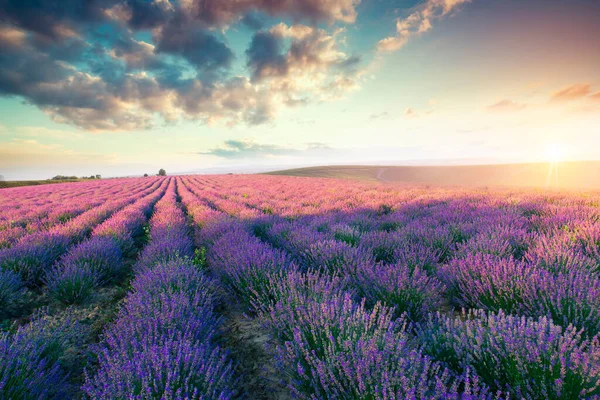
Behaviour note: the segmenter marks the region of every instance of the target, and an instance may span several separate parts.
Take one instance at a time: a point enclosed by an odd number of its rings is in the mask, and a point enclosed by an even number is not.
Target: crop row
[[[165,195],[159,202],[150,223],[150,242],[143,250],[135,267],[135,277],[132,283],[133,290],[128,296],[116,320],[105,332],[97,351],[99,366],[95,374],[87,377],[83,390],[89,398],[100,399],[127,398],[145,399],[152,398],[170,399],[193,398],[220,399],[229,398],[234,381],[232,365],[225,352],[214,343],[222,320],[213,312],[219,296],[212,281],[202,273],[192,261],[193,247],[185,215],[176,200],[176,180],[172,179]]]

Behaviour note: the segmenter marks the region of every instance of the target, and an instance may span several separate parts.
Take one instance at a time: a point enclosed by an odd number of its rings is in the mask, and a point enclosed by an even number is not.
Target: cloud
[[[334,150],[324,143],[316,142],[307,143],[304,147],[298,148],[299,147],[284,146],[269,144],[261,144],[249,139],[243,140],[227,140],[220,146],[205,152],[197,153],[203,155],[210,155],[222,158],[230,159],[262,158],[305,155],[309,153],[321,152]]]
[[[526,104],[518,103],[508,99],[504,99],[494,104],[487,106],[487,110],[491,112],[515,112],[523,110],[528,106],[524,105]]]
[[[391,117],[389,113],[386,111],[384,112],[383,112],[371,114],[369,118],[372,120],[379,120],[388,119]]]
[[[427,32],[432,28],[434,22],[452,13],[460,6],[472,0],[428,0],[406,17],[397,19],[396,24],[396,34],[385,38],[379,41],[377,47],[378,51],[384,53],[397,51],[405,45],[411,37]]]
[[[299,106],[315,101],[335,99],[358,87],[362,75],[360,55],[346,55],[339,50],[343,29],[333,25],[318,29],[319,23],[354,23],[359,0],[285,0],[281,1],[263,0],[216,1],[212,0],[110,0],[94,1],[64,0],[60,2],[31,0],[0,0],[0,96],[18,97],[39,108],[55,121],[70,124],[91,131],[149,129],[161,121],[193,120],[211,124],[215,123],[255,125],[272,121],[281,108]],[[256,31],[246,55],[248,61],[245,70],[231,68],[236,55],[228,43],[226,33],[230,26],[240,22]],[[279,24],[269,29],[264,28],[263,14],[295,22],[291,25]]]
[[[589,97],[591,100],[600,102],[600,91],[597,91],[589,96]]]
[[[406,108],[404,111],[404,115],[407,117],[417,117],[418,115],[416,111],[412,108]]]
[[[245,26],[250,29],[257,31],[263,28],[265,24],[265,22],[261,15],[255,12],[249,12],[242,18],[240,22]]]
[[[268,88],[273,93],[277,93],[284,103],[290,106],[309,102],[305,94],[309,93],[318,100],[326,100],[338,98],[357,88],[365,71],[361,66],[362,59],[356,55],[349,55],[339,49],[338,37],[344,32],[340,28],[332,33],[319,28],[300,24],[290,25],[281,23],[266,31],[260,31],[255,34],[247,51],[247,66],[251,73],[253,81]]]
[[[588,83],[584,84],[574,84],[552,93],[551,98],[551,102],[563,102],[575,100],[583,98],[587,96],[591,93],[591,85]]]

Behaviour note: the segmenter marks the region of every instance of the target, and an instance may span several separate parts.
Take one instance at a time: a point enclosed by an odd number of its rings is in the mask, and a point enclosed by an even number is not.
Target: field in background
[[[454,186],[470,186],[481,187],[485,186],[518,187],[556,187],[568,189],[600,189],[600,162],[562,162],[557,164],[542,163],[463,166],[322,166],[293,169],[269,172],[270,175],[354,179],[365,181],[376,181],[392,183],[419,184]]]
[[[600,194],[592,192],[409,186],[347,180],[260,175],[199,175],[191,176],[110,179],[0,190],[0,398],[109,399],[354,399],[595,399],[600,395]],[[351,170],[368,178],[369,172]]]
[[[55,180],[47,179],[49,180],[34,180],[12,181],[0,181],[0,189],[5,188],[17,187],[28,186],[32,186],[50,184],[77,182],[82,181],[79,179]]]

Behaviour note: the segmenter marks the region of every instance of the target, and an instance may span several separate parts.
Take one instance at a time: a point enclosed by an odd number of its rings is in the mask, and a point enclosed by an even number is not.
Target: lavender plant
[[[18,297],[19,292],[22,287],[22,282],[19,275],[9,270],[4,270],[0,269],[0,315],[7,311],[13,304]]]
[[[587,340],[572,326],[564,328],[554,324],[546,316],[538,319],[507,315],[503,312],[489,313],[479,310],[452,317],[439,314],[420,327],[418,336],[426,353],[448,364],[454,371],[461,372],[471,368],[493,390],[509,394],[512,398],[537,399],[558,399],[589,398],[600,395],[600,349],[598,339]]]

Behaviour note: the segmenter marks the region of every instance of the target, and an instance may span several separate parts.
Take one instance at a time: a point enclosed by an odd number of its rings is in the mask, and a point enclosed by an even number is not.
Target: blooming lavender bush
[[[546,235],[541,235],[537,237],[534,244],[525,255],[526,260],[533,265],[547,270],[555,274],[564,273],[569,273],[573,271],[594,272],[600,267],[598,261],[593,258],[587,256],[583,250],[577,246],[573,239],[563,232],[553,232],[552,234]]]
[[[546,317],[537,319],[507,315],[503,312],[487,314],[483,311],[472,311],[457,317],[450,317],[439,314],[421,327],[418,335],[425,352],[446,363],[456,371],[474,370],[480,378],[493,389],[509,394],[513,398],[538,399],[558,399],[589,398],[600,394],[600,348],[597,338],[591,341],[585,340],[573,326],[563,328],[554,324]]]
[[[64,253],[69,246],[71,242],[68,237],[59,234],[49,233],[40,233],[25,237],[14,246],[7,249],[0,250],[0,268],[18,273],[26,284],[30,285],[34,285],[40,282],[44,275],[44,272],[49,269],[60,255]]]
[[[404,264],[389,265],[372,264],[366,265],[359,269],[358,276],[356,280],[361,293],[371,305],[380,301],[393,308],[396,316],[406,313],[411,320],[416,321],[424,317],[427,313],[437,310],[444,302],[444,296],[445,288],[437,278],[428,276],[426,272],[418,268],[413,270]]]
[[[356,304],[346,295],[333,298],[323,303],[309,302],[304,308],[296,310],[294,324],[290,322],[287,328],[291,330],[291,337],[276,348],[278,366],[287,374],[289,388],[294,396],[305,399],[328,398],[351,399],[360,398],[393,399],[416,398],[420,399],[441,398],[459,398],[459,381],[454,379],[448,371],[438,364],[414,350],[409,343],[409,338],[401,321],[393,321],[391,310],[378,304],[369,312],[363,304]],[[466,386],[466,391],[470,394],[473,388]],[[478,393],[478,387],[473,390]]]
[[[87,377],[84,390],[91,398],[110,398],[128,396],[135,398],[229,398],[233,380],[233,368],[225,353],[211,343],[221,321],[213,312],[215,294],[210,282],[190,263],[175,263],[171,262],[146,269],[133,281],[134,292],[130,295],[116,322],[107,331],[97,351],[100,367],[96,375]]]
[[[584,334],[590,338],[600,333],[600,278],[587,272],[572,271],[571,273],[554,275],[543,270],[535,275],[534,289],[525,302],[527,311],[523,314],[533,316],[549,316],[555,324],[565,327],[571,324],[580,329],[584,329]]]
[[[355,275],[358,268],[362,265],[366,263],[372,262],[370,255],[364,253],[361,249],[352,247],[346,243],[333,240],[324,240],[313,243],[303,255],[305,267],[329,273],[338,273]]]
[[[12,304],[16,299],[20,290],[22,287],[22,282],[19,275],[9,270],[4,270],[0,269],[0,315],[2,315]]]
[[[231,387],[234,381],[232,364],[222,350],[205,343],[186,340],[178,336],[170,337],[166,335],[155,337],[146,334],[140,342],[132,342],[128,353],[105,348],[99,356],[101,367],[93,378],[88,377],[82,389],[87,397],[93,399],[113,399],[117,398],[140,399],[214,399],[223,400],[232,398]]]
[[[56,266],[46,274],[45,282],[48,291],[53,298],[65,304],[79,304],[87,300],[96,288],[99,287],[102,281],[102,275],[98,272],[90,268],[88,264],[78,265],[74,263],[60,264]]]
[[[29,398],[36,399],[47,398],[58,393],[54,391],[60,387],[64,379],[58,363],[52,362],[44,356],[44,347],[40,347],[35,343],[19,340],[14,340],[8,333],[0,333],[0,397],[8,399],[25,399]]]
[[[193,243],[187,234],[173,234],[166,237],[161,237],[160,240],[153,240],[150,244],[145,247],[138,260],[135,266],[149,266],[171,261],[175,261],[179,259],[192,258],[194,254],[193,247]]]
[[[117,243],[109,238],[99,237],[95,237],[91,239],[83,242],[69,251],[66,255],[61,258],[60,262],[64,267],[79,268],[84,268],[98,275],[100,279],[107,281],[119,275],[122,268],[122,253]]]
[[[275,249],[257,239],[244,230],[236,229],[225,234],[214,242],[212,250],[208,252],[207,262],[215,275],[234,293],[250,306],[252,293],[267,291],[270,284],[270,274],[289,269],[291,262],[289,256],[283,252]]]
[[[74,319],[68,318],[60,319],[47,315],[43,310],[34,315],[30,323],[18,328],[14,334],[0,333],[0,398],[13,399],[64,398],[65,381],[66,377],[60,366],[68,348],[86,335],[86,331]]]
[[[456,302],[459,306],[471,308],[480,308],[493,311],[504,310],[511,313],[527,313],[527,299],[531,298],[534,288],[535,276],[539,271],[522,262],[511,259],[502,258],[487,254],[478,254],[468,256],[463,259],[454,260],[444,267],[440,273],[441,280],[447,284]]]
[[[290,269],[273,272],[269,274],[267,284],[258,290],[251,290],[251,308],[258,313],[260,318],[264,321],[273,324],[279,319],[280,313],[291,312],[299,307],[303,307],[309,302],[323,302],[333,297],[342,295],[344,292],[352,294],[353,290],[348,279],[333,275],[322,274],[314,271],[308,271],[304,272],[297,269]]]

